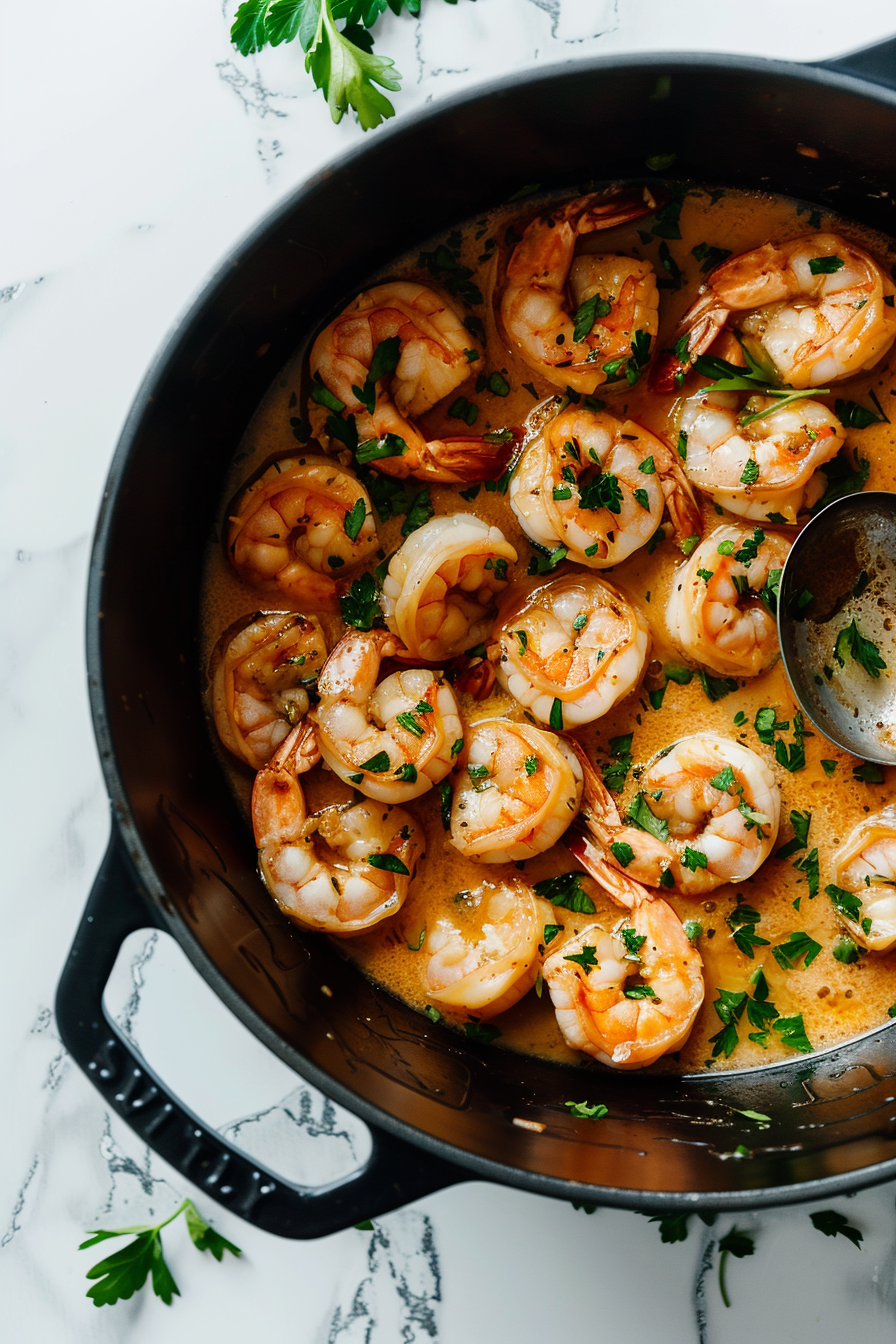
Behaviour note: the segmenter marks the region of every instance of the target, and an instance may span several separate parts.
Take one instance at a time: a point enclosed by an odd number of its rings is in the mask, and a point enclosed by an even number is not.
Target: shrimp
[[[704,732],[685,737],[660,754],[639,778],[639,793],[634,806],[646,810],[660,822],[666,845],[674,852],[672,875],[676,886],[686,897],[701,896],[723,884],[743,882],[752,876],[771,853],[778,837],[781,807],[780,792],[772,772],[757,753],[736,741],[716,733]]]
[[[473,891],[464,891],[455,896],[451,914],[441,915],[426,936],[424,950],[427,960],[424,982],[428,997],[442,1009],[474,1016],[479,1020],[490,1018],[514,1006],[535,983],[540,967],[540,942],[545,922],[550,920],[544,905],[522,881],[512,877],[483,883]]]
[[[308,687],[314,685],[327,653],[326,641],[318,619],[292,613],[257,613],[250,623],[222,641],[213,660],[212,703],[214,720],[221,741],[231,752],[258,771],[295,724],[303,718],[309,707]]]
[[[747,677],[759,674],[775,660],[779,651],[775,611],[777,586],[791,543],[777,534],[725,524],[708,535],[676,573],[666,608],[666,621],[670,634],[686,655],[715,672],[731,676]]]
[[[428,440],[414,421],[481,369],[481,360],[461,319],[447,301],[426,286],[405,281],[385,283],[362,293],[315,339],[310,358],[311,374],[330,395],[322,406],[313,393],[309,413],[315,431],[324,444],[332,440],[326,429],[327,410],[353,419],[360,443],[356,460],[391,476],[455,483],[489,480],[502,475],[512,450],[513,433]]]
[[[630,420],[621,421],[607,413],[571,408],[545,421],[549,402],[530,415],[530,427],[535,431],[527,441],[509,482],[509,501],[525,533],[542,548],[566,547],[570,559],[595,569],[615,565],[649,541],[660,525],[666,507],[680,539],[702,533],[702,515],[675,454],[649,431]]]
[[[317,742],[324,760],[334,773],[369,797],[389,804],[418,798],[447,775],[463,745],[463,728],[454,694],[440,672],[419,668],[397,670],[377,684],[382,659],[406,652],[389,632],[349,630],[334,648],[318,680],[319,703],[309,714],[317,729]]]
[[[527,365],[553,384],[589,394],[606,382],[624,377],[626,360],[646,338],[647,349],[658,331],[658,293],[655,274],[649,262],[608,254],[575,255],[576,244],[582,236],[636,219],[656,207],[646,188],[575,199],[531,220],[509,259],[499,313],[507,341]]]
[[[741,333],[760,361],[772,365],[779,379],[797,389],[825,386],[873,367],[896,340],[896,309],[890,304],[896,288],[887,273],[868,253],[835,233],[812,233],[779,245],[770,243],[725,260],[708,275],[674,335],[675,350],[655,363],[650,382],[654,391],[672,391],[678,379],[701,353],[705,353],[728,324]]]
[[[738,414],[741,397],[736,393],[705,392],[685,400],[679,426],[685,441],[685,471],[690,481],[728,511],[752,519],[795,525],[799,512],[822,494],[815,471],[837,454],[845,439],[844,426],[826,406],[816,400],[804,400],[775,409],[775,398],[751,396]]]
[[[690,945],[677,914],[663,898],[643,884],[660,882],[672,861],[671,850],[653,835],[621,822],[615,803],[579,744],[575,748],[584,772],[586,835],[578,823],[568,848],[627,915],[609,931],[597,921],[579,929],[546,957],[543,969],[560,1029],[568,1045],[616,1068],[642,1068],[682,1044],[690,1032],[704,998],[705,989],[700,954]]]
[[[543,973],[565,1043],[611,1067],[631,1069],[649,1066],[664,1054],[677,1049],[688,1037],[705,995],[701,956],[689,942],[678,917],[666,901],[645,892],[631,906],[630,914],[610,930],[595,922],[565,941],[545,959]]]
[[[369,494],[354,476],[328,457],[308,455],[276,461],[239,497],[235,514],[229,518],[228,555],[242,579],[258,589],[279,594],[312,610],[336,610],[337,576],[361,563],[377,549],[378,541]]]
[[[501,649],[495,667],[499,683],[536,718],[547,725],[560,712],[565,727],[572,728],[598,719],[635,688],[643,672],[650,647],[650,629],[641,611],[622,593],[593,574],[572,573],[550,580],[528,591],[511,590],[502,601],[493,634]]]
[[[366,800],[360,803],[328,807],[309,818],[299,776],[316,763],[318,755],[310,723],[299,724],[257,775],[252,794],[252,819],[261,877],[278,907],[300,927],[345,936],[362,932],[396,913],[403,905],[425,844],[409,812]]]
[[[413,532],[391,558],[383,585],[383,610],[388,627],[408,649],[410,656],[439,664],[479,644],[489,635],[493,621],[495,599],[506,587],[509,565],[515,562],[518,554],[500,530],[467,513],[434,518]]]
[[[833,860],[836,895],[828,889],[838,914],[856,942],[871,952],[886,952],[896,943],[896,805],[891,803],[876,813],[861,820],[835,854]],[[850,895],[857,899],[858,905],[844,898]]]
[[[482,720],[469,727],[464,752],[459,759],[450,820],[451,841],[464,856],[485,864],[525,860],[552,847],[577,814],[582,794],[582,773],[576,754],[564,739],[533,726],[498,718]]]

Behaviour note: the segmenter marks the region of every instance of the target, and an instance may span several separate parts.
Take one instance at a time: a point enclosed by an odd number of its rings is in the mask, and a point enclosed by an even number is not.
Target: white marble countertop
[[[2,944],[0,1066],[4,1094],[0,1191],[0,1277],[6,1338],[86,1344],[106,1340],[235,1341],[262,1327],[301,1344],[392,1344],[396,1341],[508,1344],[585,1331],[600,1342],[632,1333],[667,1344],[861,1340],[891,1344],[896,1324],[896,1215],[893,1184],[832,1203],[865,1233],[863,1249],[820,1236],[801,1207],[740,1218],[756,1239],[756,1254],[729,1265],[730,1311],[719,1298],[716,1243],[734,1219],[694,1229],[685,1244],[661,1245],[656,1227],[634,1214],[599,1210],[590,1217],[566,1204],[478,1182],[456,1187],[377,1221],[373,1233],[350,1230],[315,1243],[290,1243],[259,1232],[197,1195],[201,1210],[246,1254],[222,1266],[192,1250],[180,1225],[168,1232],[167,1255],[183,1295],[170,1309],[148,1294],[100,1311],[85,1299],[84,1271],[101,1253],[76,1251],[83,1230],[162,1217],[193,1189],[145,1148],[105,1106],[59,1045],[52,1012],[55,984],[106,842],[110,821],[87,706],[82,627],[90,538],[105,476],[124,417],[154,350],[212,268],[249,227],[311,172],[362,139],[350,121],[334,127],[290,46],[245,61],[229,45],[230,4],[159,0],[149,7],[93,0],[85,8],[52,0],[7,13],[2,162],[5,207],[0,222],[0,453],[3,487],[0,719],[3,729],[3,895],[7,931]],[[690,0],[461,0],[457,8],[425,0],[423,21],[385,16],[377,42],[406,75],[398,116],[467,86],[538,63],[627,50],[727,50],[806,60],[825,58],[893,34],[896,24],[887,0],[753,0],[748,7]],[[154,1067],[200,1114],[294,1178],[346,1169],[363,1152],[363,1127],[301,1082],[231,1018],[165,935],[144,933],[125,946],[108,1000]]]

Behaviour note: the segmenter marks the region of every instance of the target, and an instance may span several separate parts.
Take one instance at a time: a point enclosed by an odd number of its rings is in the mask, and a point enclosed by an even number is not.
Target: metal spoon
[[[784,666],[796,698],[805,714],[826,737],[856,757],[879,764],[896,765],[896,492],[870,491],[847,496],[829,505],[805,526],[793,544],[781,575],[778,606],[778,632]],[[874,652],[856,642],[856,634],[872,642]],[[875,654],[886,666],[877,667]]]

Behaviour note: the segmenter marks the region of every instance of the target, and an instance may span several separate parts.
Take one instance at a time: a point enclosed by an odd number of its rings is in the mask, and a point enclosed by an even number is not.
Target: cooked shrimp
[[[437,664],[479,644],[490,634],[496,597],[506,589],[509,565],[517,561],[517,552],[498,529],[469,514],[456,514],[435,518],[414,531],[391,558],[383,585],[383,608],[388,628],[403,642],[411,656]]]
[[[620,817],[617,807],[602,778],[580,743],[572,737],[566,740],[577,757],[583,778],[583,809],[564,836],[564,844],[617,903],[629,909],[643,894],[644,886],[656,888],[671,885],[675,856],[670,847],[653,834]]]
[[[336,607],[337,577],[365,560],[377,547],[378,541],[370,500],[363,486],[329,457],[308,455],[274,462],[240,497],[234,515],[229,518],[228,555],[242,578],[259,590],[280,593],[305,608],[324,610]]]
[[[496,863],[524,860],[550,848],[561,836],[577,813],[582,793],[582,771],[575,753],[565,740],[528,724],[488,718],[468,727],[465,750],[459,760],[450,821],[451,841],[462,854],[479,862]]]
[[[687,1039],[705,994],[701,957],[688,941],[678,917],[665,900],[644,893],[632,902],[630,915],[609,931],[596,922],[566,940],[544,960],[543,973],[566,1044],[614,1068],[640,1068],[652,1064],[665,1053],[676,1050]]]
[[[494,633],[501,650],[495,666],[500,684],[536,718],[547,725],[559,712],[567,729],[598,719],[636,687],[644,669],[650,645],[650,631],[642,612],[622,593],[593,574],[569,573],[528,590],[510,590],[500,607]]]
[[[675,454],[646,429],[630,420],[621,421],[608,414],[573,407],[544,421],[551,408],[548,402],[530,417],[531,433],[510,480],[508,499],[526,534],[542,548],[566,547],[570,559],[595,569],[615,565],[651,539],[667,506],[680,539],[702,532],[702,516]]]
[[[881,952],[889,950],[896,942],[896,805],[891,803],[876,813],[861,820],[834,856],[834,884],[842,894],[833,900],[839,916],[856,942],[870,951]],[[849,893],[859,898],[861,907],[854,916],[851,902],[843,903],[843,895]]]
[[[794,524],[800,511],[823,493],[814,474],[823,463],[835,457],[845,438],[845,430],[835,415],[821,402],[805,399],[775,410],[775,399],[753,396],[740,408],[743,398],[736,393],[703,393],[685,400],[679,426],[686,438],[685,470],[690,481],[728,511],[752,519]]]
[[[546,918],[544,906],[524,883],[513,877],[493,882],[485,881],[473,891],[458,892],[448,914],[441,915],[427,934],[424,950],[427,957],[425,980],[428,998],[444,1009],[486,1019],[510,1009],[535,984],[540,964],[539,944]]]
[[[715,672],[742,677],[757,675],[773,662],[779,651],[776,617],[776,586],[790,548],[790,542],[775,534],[732,525],[716,528],[677,571],[666,607],[666,622],[670,633],[686,655]]]
[[[728,324],[734,326],[776,372],[780,380],[798,389],[821,387],[873,367],[896,340],[896,310],[885,301],[896,293],[892,279],[868,253],[835,233],[812,233],[780,245],[770,243],[722,262],[706,278],[695,301],[684,315],[673,338],[677,351],[656,362],[650,381],[655,390],[672,391],[676,379],[700,354],[705,353]],[[686,338],[687,360],[679,358],[682,340]]]
[[[257,775],[252,795],[252,818],[261,875],[276,904],[299,926],[343,936],[360,933],[399,911],[405,899],[418,862],[424,855],[423,839],[408,811],[365,800],[359,804],[328,807],[309,818],[299,777],[318,760],[312,727],[307,722],[297,726]]]
[[[360,443],[357,459],[388,475],[454,483],[490,480],[502,474],[513,448],[510,436],[456,436],[443,440],[427,440],[414,421],[481,369],[481,361],[460,318],[444,298],[425,286],[409,282],[390,282],[361,293],[316,339],[310,357],[311,374],[331,393],[327,409],[311,398],[310,411],[312,425],[321,441],[327,443],[326,415],[340,405],[342,417],[353,417]]]
[[[692,1027],[705,993],[701,957],[688,941],[678,916],[664,899],[645,885],[662,883],[674,860],[671,850],[652,834],[622,822],[613,800],[580,744],[572,742],[583,770],[586,808],[582,818],[586,831],[579,822],[564,843],[613,900],[629,913],[610,931],[597,922],[577,931],[546,958],[543,971],[561,1031],[567,1044],[613,1067],[630,1068],[646,1066],[683,1043]],[[631,984],[625,983],[637,974],[639,979]]]
[[[406,652],[390,632],[349,630],[334,648],[318,680],[319,703],[311,712],[322,757],[334,772],[369,797],[387,803],[405,802],[422,795],[449,772],[463,744],[463,728],[454,694],[440,672],[419,668],[404,668],[377,683],[382,659]]]
[[[293,727],[305,716],[309,706],[308,687],[314,685],[327,655],[326,641],[318,620],[293,613],[258,613],[254,619],[220,644],[213,662],[212,705],[216,728],[223,744],[234,754],[258,771]]]
[[[654,271],[648,262],[610,254],[574,255],[577,242],[584,235],[635,219],[656,207],[645,189],[577,198],[531,220],[510,258],[499,312],[507,340],[528,366],[557,386],[590,393],[606,381],[615,381],[626,372],[621,366],[633,352],[633,341],[646,339],[647,348],[658,330],[658,293]],[[583,332],[586,317],[592,320]]]
[[[716,733],[703,732],[683,738],[658,756],[640,777],[638,803],[662,823],[669,832],[665,842],[676,856],[672,871],[676,887],[687,896],[700,896],[723,884],[741,882],[751,877],[771,853],[777,840],[780,818],[780,792],[772,771],[756,753],[735,740]]]

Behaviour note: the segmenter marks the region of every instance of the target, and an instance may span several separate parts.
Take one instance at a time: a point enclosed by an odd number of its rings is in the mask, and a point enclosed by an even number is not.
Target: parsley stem
[[[771,388],[764,388],[760,390],[763,395],[779,398],[774,404],[761,411],[739,417],[739,423],[743,427],[777,412],[794,401],[811,397],[829,394],[830,389],[782,390]]]
[[[726,1280],[726,1269],[730,1253],[727,1249],[721,1251],[719,1265],[719,1283],[722,1299],[726,1308],[731,1308],[731,1302],[727,1291]]]

